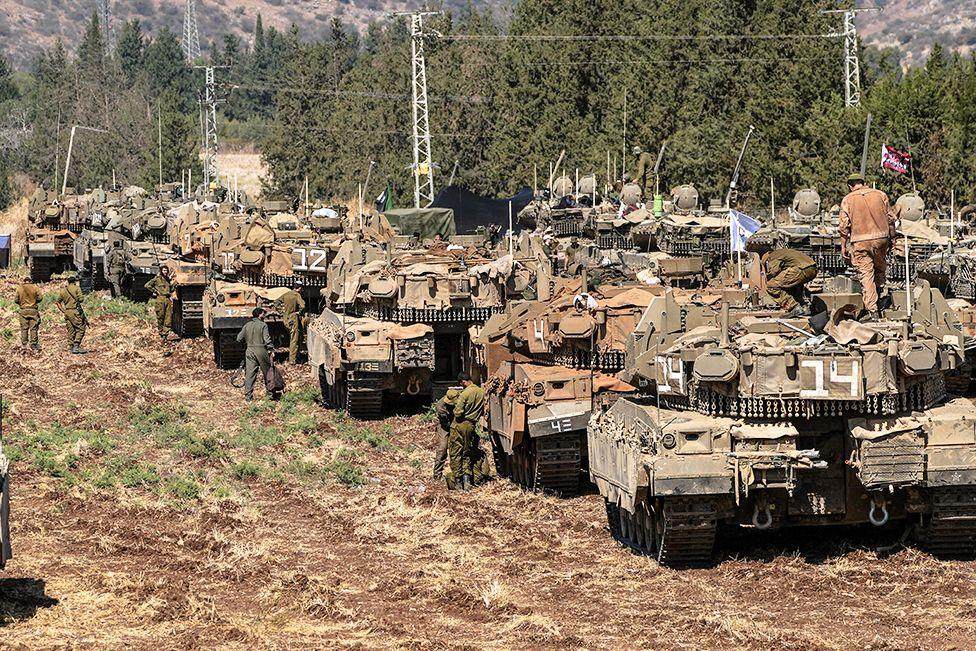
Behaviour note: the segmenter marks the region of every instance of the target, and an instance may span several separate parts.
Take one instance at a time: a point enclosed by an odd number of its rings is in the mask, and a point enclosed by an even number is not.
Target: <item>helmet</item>
[[[638,155],[642,153],[642,149],[638,146],[634,146],[632,149],[632,153],[635,155]]]

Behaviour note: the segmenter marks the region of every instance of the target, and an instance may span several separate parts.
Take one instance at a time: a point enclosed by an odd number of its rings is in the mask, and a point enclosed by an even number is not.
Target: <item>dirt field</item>
[[[429,481],[431,421],[422,414],[362,426],[319,408],[305,368],[290,375],[291,390],[280,403],[258,402],[247,408],[225,373],[214,370],[206,340],[160,344],[143,306],[91,297],[87,356],[66,354],[64,328],[47,299],[40,355],[20,350],[11,302],[14,280],[0,275],[0,389],[9,407],[4,433],[13,476],[12,524],[15,558],[0,575],[0,648],[425,648],[566,649],[676,648],[911,649],[971,648],[976,630],[975,563],[937,562],[923,552],[898,548],[888,556],[872,551],[896,537],[817,530],[787,538],[748,538],[724,546],[715,568],[685,571],[663,570],[610,541],[599,495],[566,500],[524,493],[501,481],[462,495]]]

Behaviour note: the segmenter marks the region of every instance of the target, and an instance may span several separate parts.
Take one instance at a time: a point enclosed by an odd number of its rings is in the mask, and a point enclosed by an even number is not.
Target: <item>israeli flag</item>
[[[761,228],[762,224],[755,219],[745,214],[735,210],[730,210],[729,222],[730,226],[730,240],[732,252],[744,252],[746,247],[747,240]]]

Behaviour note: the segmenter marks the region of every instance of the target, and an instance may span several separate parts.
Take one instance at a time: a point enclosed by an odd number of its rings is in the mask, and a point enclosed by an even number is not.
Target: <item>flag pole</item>
[[[909,167],[911,174],[912,185],[912,189],[913,193],[917,193],[916,182],[914,171],[914,163],[912,157],[911,149],[909,143],[908,147],[909,161]]]
[[[954,199],[954,189],[951,190],[950,207],[950,240],[954,240],[954,226],[955,222]]]

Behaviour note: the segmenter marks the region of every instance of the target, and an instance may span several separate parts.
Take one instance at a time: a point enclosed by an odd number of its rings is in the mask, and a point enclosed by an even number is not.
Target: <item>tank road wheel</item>
[[[622,541],[622,537],[620,527],[620,517],[619,512],[620,510],[618,506],[605,498],[605,508],[607,516],[608,528],[612,538],[619,541]]]
[[[940,558],[957,558],[972,559],[976,554],[976,486],[955,486],[931,489],[932,511],[928,525],[924,531],[925,545],[929,552]]]
[[[707,564],[711,561],[714,549],[717,520],[716,504],[714,500],[707,497],[682,497],[680,498],[666,498],[663,505],[661,534],[657,559],[663,565],[674,567],[683,567]]]
[[[973,377],[973,366],[968,360],[956,369],[945,374],[944,378],[947,392],[955,396],[968,397],[972,385]]]
[[[214,354],[214,360],[217,367],[224,370],[232,370],[238,368],[244,360],[245,346],[244,344],[236,340],[237,333],[233,331],[220,330],[212,333]]]

